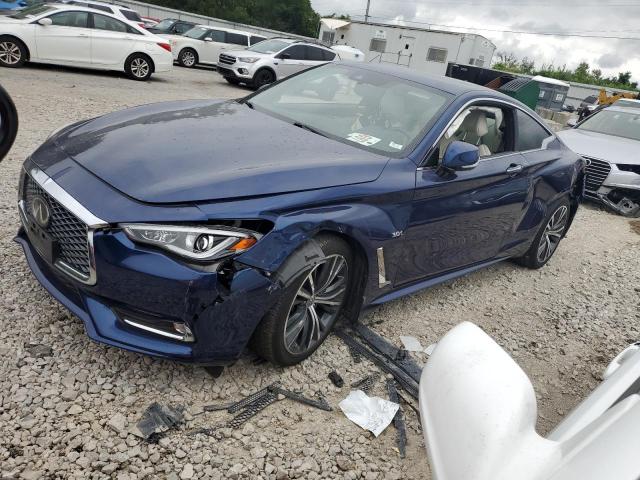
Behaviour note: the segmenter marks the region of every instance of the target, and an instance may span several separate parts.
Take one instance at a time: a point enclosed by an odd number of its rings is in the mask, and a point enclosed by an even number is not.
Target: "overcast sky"
[[[600,68],[605,76],[616,74],[620,71],[631,71],[633,80],[640,81],[640,0],[450,0],[371,0],[371,21],[386,23],[400,23],[414,21],[434,24],[432,28],[450,30],[442,25],[498,30],[511,30],[535,32],[570,33],[619,37],[635,37],[639,40],[545,36],[509,33],[497,31],[456,29],[462,31],[482,34],[498,46],[496,51],[512,52],[520,58],[527,56],[535,61],[538,68],[544,62],[574,68],[580,61],[587,61],[592,68]],[[349,14],[353,19],[362,20],[365,12],[367,0],[311,0],[312,5],[322,16],[335,12]],[[406,23],[411,26],[428,27],[412,23]]]

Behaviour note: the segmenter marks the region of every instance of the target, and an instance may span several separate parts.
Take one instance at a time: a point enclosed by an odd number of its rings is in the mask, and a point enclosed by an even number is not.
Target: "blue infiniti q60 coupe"
[[[323,342],[338,318],[355,320],[361,310],[509,258],[529,268],[540,268],[550,259],[573,220],[583,193],[583,161],[560,141],[531,110],[511,98],[473,84],[424,75],[397,67],[334,63],[306,71],[239,100],[170,102],[141,106],[70,125],[52,134],[25,162],[20,188],[19,209],[23,225],[16,237],[36,278],[50,293],[82,320],[91,339],[127,350],[201,365],[220,366],[234,362],[247,346],[276,365],[292,365],[306,358]]]

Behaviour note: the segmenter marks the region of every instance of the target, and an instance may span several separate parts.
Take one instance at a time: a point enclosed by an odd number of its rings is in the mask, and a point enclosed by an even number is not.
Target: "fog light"
[[[184,323],[180,322],[174,322],[173,325],[174,329],[178,332],[183,335],[183,341],[194,342],[195,338],[192,332],[188,326]]]
[[[165,337],[184,342],[195,342],[195,337],[189,326],[182,322],[173,322],[169,320],[134,318],[130,315],[121,317],[124,323],[132,327]]]
[[[241,69],[238,69],[239,74],[246,75],[248,72],[248,70],[244,68],[239,68]]]

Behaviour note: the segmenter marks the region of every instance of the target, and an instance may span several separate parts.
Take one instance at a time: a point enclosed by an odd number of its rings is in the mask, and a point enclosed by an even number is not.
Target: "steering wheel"
[[[18,115],[14,104],[8,93],[0,86],[0,162],[4,158],[13,144],[18,130]]]

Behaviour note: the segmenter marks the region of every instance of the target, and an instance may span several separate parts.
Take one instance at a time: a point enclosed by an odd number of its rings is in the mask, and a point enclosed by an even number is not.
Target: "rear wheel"
[[[21,41],[11,37],[0,37],[0,65],[11,68],[16,68],[22,66],[26,60],[27,56],[27,49]]]
[[[353,256],[349,246],[341,239],[331,236],[321,236],[316,239],[326,256],[321,263],[311,266],[285,289],[277,303],[261,322],[252,338],[252,347],[255,352],[275,365],[286,366],[297,364],[311,355],[324,341],[342,312],[349,290]]]
[[[268,69],[264,68],[257,71],[254,76],[253,81],[253,86],[256,88],[261,88],[276,81],[275,73]]]
[[[130,78],[140,81],[145,81],[149,79],[153,72],[153,66],[149,57],[143,54],[135,53],[128,58],[125,63],[125,71]]]
[[[188,68],[193,68],[198,62],[198,56],[194,49],[188,48],[184,48],[180,53],[178,57],[178,63],[182,66]]]
[[[557,249],[560,242],[564,237],[569,226],[570,210],[570,203],[565,197],[554,205],[533,242],[530,248],[524,256],[515,260],[522,265],[532,269],[538,269],[544,266],[551,258]]]

